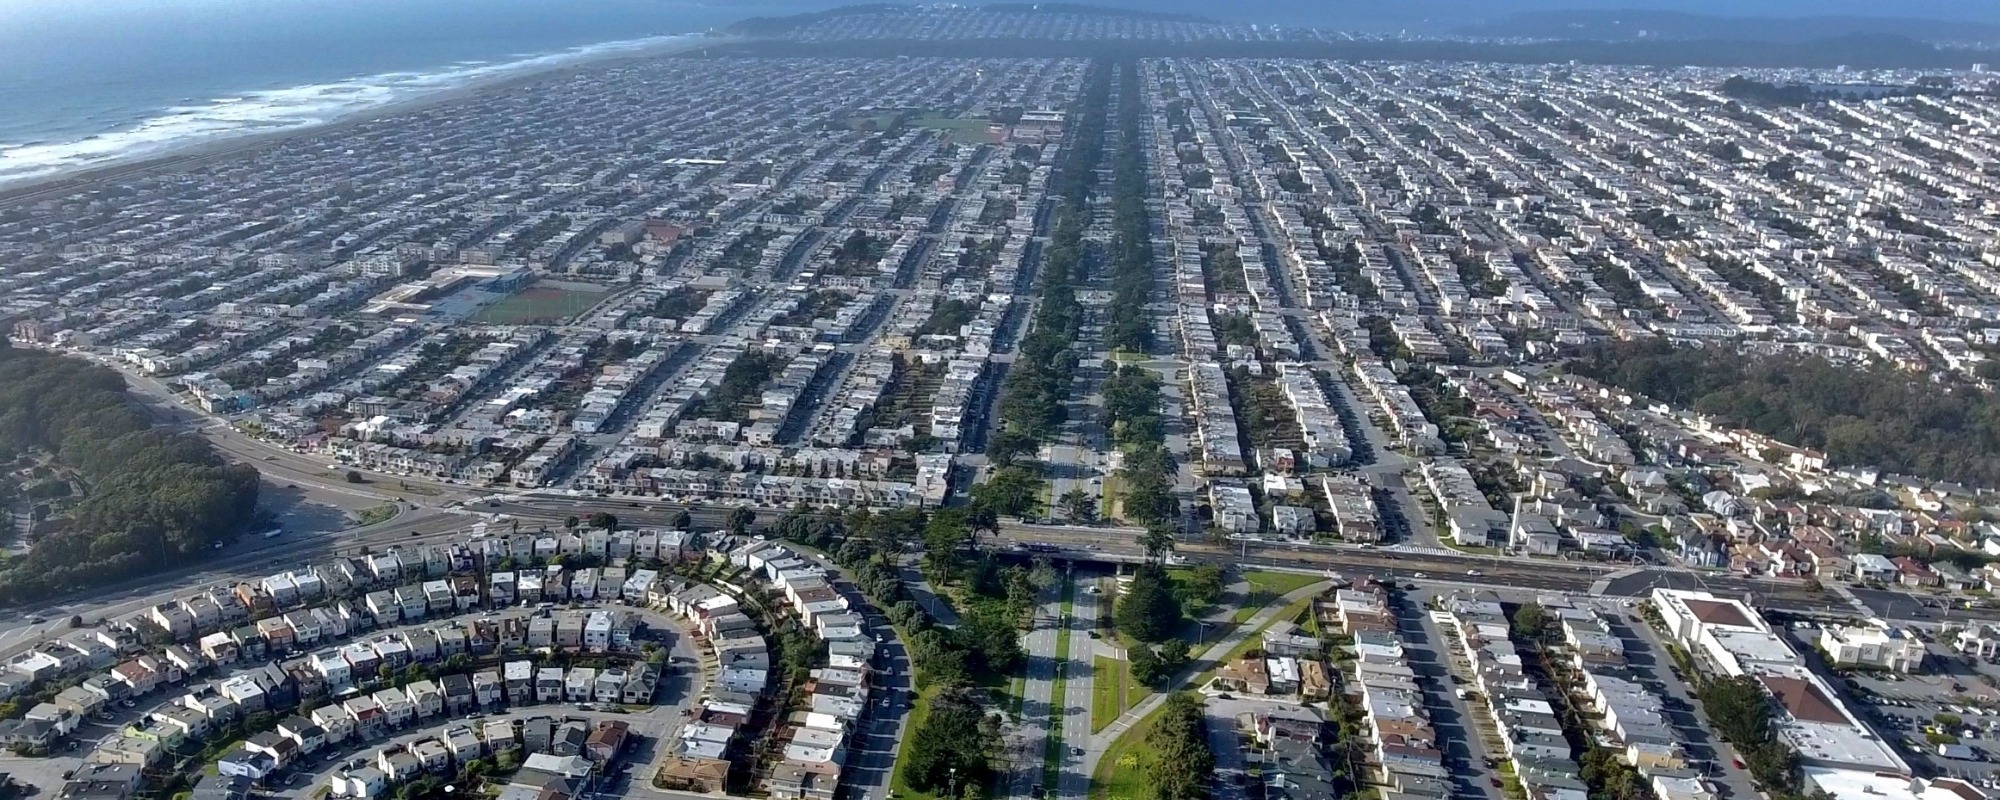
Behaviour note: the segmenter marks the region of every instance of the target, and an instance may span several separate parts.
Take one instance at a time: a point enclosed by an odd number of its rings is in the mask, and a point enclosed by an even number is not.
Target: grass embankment
[[[936,800],[934,794],[915,790],[907,784],[902,766],[904,755],[913,736],[906,734],[898,744],[891,772],[891,793],[900,800]],[[918,692],[905,724],[907,732],[912,733],[920,729],[928,715],[931,702],[940,690],[940,685],[930,685]]]
[[[1322,580],[1321,576],[1310,574],[1251,570],[1241,574],[1248,586],[1247,597],[1235,614],[1232,621],[1240,625],[1249,620],[1257,611],[1290,593]]]
[[[1221,665],[1235,661],[1248,651],[1261,647],[1262,641],[1261,634],[1279,621],[1299,621],[1303,615],[1309,615],[1313,597],[1307,597],[1298,599],[1252,630],[1215,665]],[[1190,688],[1198,689],[1214,677],[1215,667],[1210,668],[1194,677]]]
[[[364,527],[385,522],[397,516],[399,512],[398,506],[390,503],[357,511],[354,516],[354,523],[356,527]]]
[[[1089,794],[1090,800],[1139,800],[1147,795],[1148,790],[1139,757],[1148,735],[1166,706],[1163,704],[1137,722],[1106,749],[1093,774]]]

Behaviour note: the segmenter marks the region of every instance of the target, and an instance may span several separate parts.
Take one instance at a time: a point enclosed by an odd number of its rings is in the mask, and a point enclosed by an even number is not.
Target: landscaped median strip
[[[1097,654],[1093,660],[1094,676],[1091,718],[1092,733],[1099,733],[1135,702],[1139,694],[1130,687],[1130,673],[1129,662]]]
[[[1045,742],[1043,786],[1056,787],[1061,771],[1061,762],[1064,751],[1063,728],[1066,705],[1064,698],[1071,632],[1069,622],[1073,609],[1073,586],[1065,581],[1055,653],[1056,672],[1051,688],[1049,730]]]

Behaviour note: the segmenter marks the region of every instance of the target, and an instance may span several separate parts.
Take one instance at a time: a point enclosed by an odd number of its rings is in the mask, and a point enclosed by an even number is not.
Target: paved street
[[[1501,755],[1488,751],[1474,724],[1473,712],[1466,700],[1458,696],[1449,658],[1450,650],[1437,623],[1423,607],[1431,593],[1407,593],[1393,601],[1406,662],[1415,673],[1445,767],[1452,777],[1456,797],[1502,800],[1502,790],[1487,779],[1492,773],[1485,765],[1485,758]]]
[[[1062,626],[1062,587],[1058,585],[1042,593],[1033,616],[1032,628],[1022,636],[1026,656],[1020,713],[1005,747],[1008,776],[1005,786],[1009,797],[1029,798],[1035,786],[1044,785],[1045,761],[1054,710],[1054,683],[1062,658],[1058,653],[1059,630]]]
[[[853,800],[886,800],[898,749],[909,730],[907,723],[914,696],[911,662],[906,647],[879,608],[865,602],[857,608],[878,643],[872,685],[871,704],[848,745],[849,753],[843,784]],[[837,589],[852,597],[866,597],[840,569],[823,556],[804,548],[793,548],[829,569]]]
[[[1709,779],[1719,784],[1719,796],[1725,800],[1746,800],[1759,797],[1747,771],[1734,767],[1723,753],[1729,747],[1713,731],[1686,683],[1677,673],[1658,635],[1643,619],[1617,611],[1608,611],[1603,614],[1613,633],[1622,639],[1628,664],[1665,705],[1666,715],[1679,735],[1690,760],[1705,760],[1715,765],[1708,773]]]
[[[1061,706],[1060,721],[1063,744],[1059,754],[1060,776],[1052,792],[1063,799],[1080,800],[1088,795],[1090,774],[1083,770],[1084,754],[1097,745],[1091,733],[1090,713],[1094,686],[1094,657],[1096,640],[1089,637],[1098,614],[1099,594],[1086,593],[1085,588],[1095,583],[1097,579],[1079,579],[1073,584],[1074,596],[1072,615],[1064,622],[1070,631],[1066,656],[1063,662],[1064,688]]]

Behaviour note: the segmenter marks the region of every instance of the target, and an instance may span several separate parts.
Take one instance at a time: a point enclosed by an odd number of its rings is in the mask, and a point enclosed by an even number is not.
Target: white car
[[[1425,579],[1428,577],[1426,573],[1422,572],[1416,572],[1411,576],[1415,579]]]
[[[1465,576],[1474,577],[1480,577],[1484,575],[1482,571],[1475,569],[1470,569],[1465,572]]]

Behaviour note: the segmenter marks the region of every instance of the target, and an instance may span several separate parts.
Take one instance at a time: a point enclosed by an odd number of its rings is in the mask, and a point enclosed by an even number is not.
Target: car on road
[[[1477,569],[1468,569],[1465,573],[1466,576],[1471,577],[1483,577],[1483,572]]]
[[[1426,573],[1422,572],[1416,572],[1411,576],[1415,579],[1425,579],[1428,577]]]

